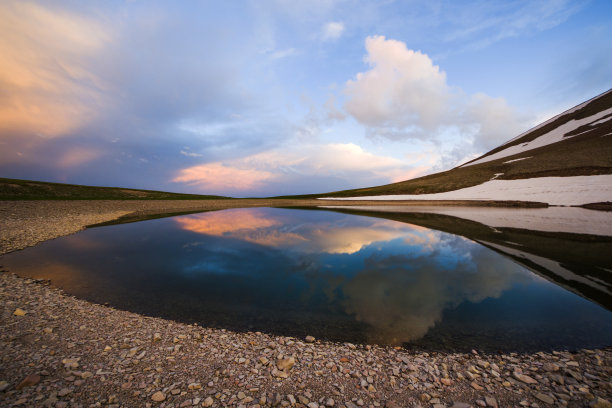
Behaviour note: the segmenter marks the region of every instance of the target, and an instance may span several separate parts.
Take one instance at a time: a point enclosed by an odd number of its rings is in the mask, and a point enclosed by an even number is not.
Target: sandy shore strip
[[[69,407],[141,407],[244,406],[348,407],[369,406],[407,407],[530,406],[610,407],[612,399],[612,349],[528,354],[504,354],[409,352],[400,348],[322,342],[312,338],[297,339],[255,332],[239,333],[172,322],[97,305],[67,295],[43,282],[20,278],[5,270],[0,276],[0,406]],[[145,214],[192,211],[254,206],[309,206],[306,201],[286,202],[255,200],[224,200],[199,202],[163,201],[60,201],[0,202],[0,253],[11,252],[51,238],[76,232],[87,225],[134,213]]]

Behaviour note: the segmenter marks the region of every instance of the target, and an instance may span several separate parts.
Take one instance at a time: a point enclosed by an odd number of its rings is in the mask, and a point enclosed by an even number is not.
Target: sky
[[[612,2],[605,0],[412,1],[372,0],[133,1],[4,1],[0,3],[0,177],[245,197],[316,193],[386,184],[445,170],[476,157],[541,122],[612,87]]]

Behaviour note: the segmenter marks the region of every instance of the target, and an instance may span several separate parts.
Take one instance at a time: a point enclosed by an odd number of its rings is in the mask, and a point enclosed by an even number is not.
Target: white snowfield
[[[333,198],[318,198],[322,200],[485,200],[542,202],[551,205],[580,205],[599,202],[612,202],[612,175],[595,175],[593,176],[556,177],[547,177],[513,180],[491,180],[479,185],[442,193],[411,195],[387,195]]]
[[[532,141],[512,146],[491,155],[484,157],[472,162],[464,164],[459,167],[465,167],[515,155],[521,153],[537,148],[561,141],[569,138],[564,135],[586,124],[600,124],[612,120],[612,116],[605,118],[606,115],[612,114],[612,107],[588,117],[578,120],[572,120],[533,140]],[[505,145],[525,135],[526,133],[534,131],[561,116],[572,112],[584,104],[563,113],[555,117],[535,128],[529,131],[524,133],[504,144]]]

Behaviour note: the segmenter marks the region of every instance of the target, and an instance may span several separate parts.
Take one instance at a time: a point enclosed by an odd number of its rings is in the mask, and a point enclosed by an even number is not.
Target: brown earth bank
[[[256,332],[237,333],[147,317],[94,304],[69,296],[43,282],[21,278],[5,270],[0,277],[0,406],[55,407],[141,407],[244,406],[348,407],[367,406],[409,407],[528,406],[612,407],[612,349],[525,354],[441,353],[408,351],[400,348],[322,342],[312,338],[297,339]],[[322,204],[317,200],[217,200],[204,202],[60,201],[0,202],[0,254],[27,247],[48,239],[76,232],[85,226],[118,218],[255,206],[310,206]]]

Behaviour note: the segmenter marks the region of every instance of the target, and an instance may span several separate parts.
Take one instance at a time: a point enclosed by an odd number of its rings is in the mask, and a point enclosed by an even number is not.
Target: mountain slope
[[[23,180],[16,179],[0,178],[0,200],[104,200],[108,199],[119,200],[131,200],[135,199],[144,200],[180,200],[221,199],[226,197],[207,195],[183,194],[158,191],[109,187],[99,187],[57,183]]]
[[[545,177],[562,177],[604,175],[612,175],[612,89],[565,112],[522,134],[480,157],[451,170],[401,182],[381,186],[335,192],[319,195],[320,198],[377,196],[386,195],[416,195],[448,192],[480,185],[493,180],[506,180],[533,179]]]

